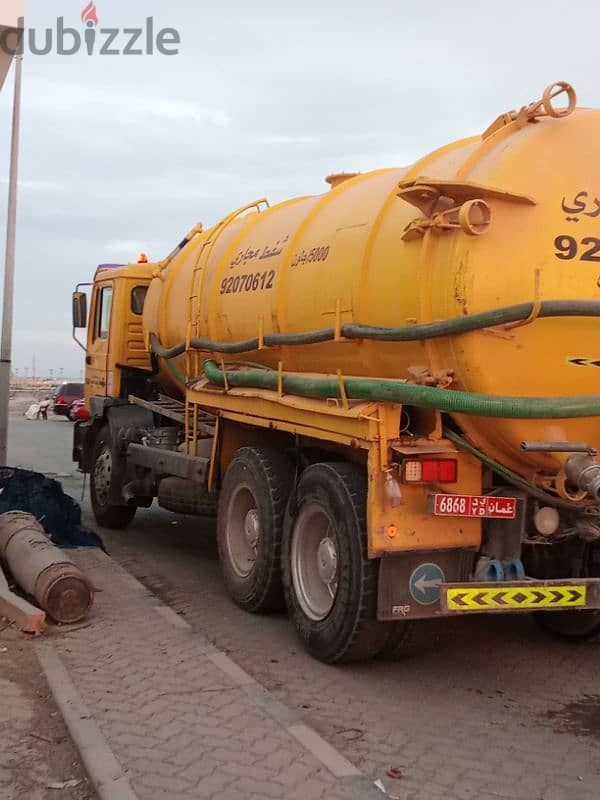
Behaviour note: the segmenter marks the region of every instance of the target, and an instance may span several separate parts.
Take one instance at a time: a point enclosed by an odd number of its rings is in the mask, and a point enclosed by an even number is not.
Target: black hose
[[[342,325],[340,333],[343,338],[395,342],[421,341],[457,335],[496,326],[525,321],[534,313],[535,303],[528,302],[463,316],[441,321],[397,327],[384,327],[355,324]],[[600,317],[600,302],[580,300],[555,300],[541,302],[537,318],[563,317]],[[313,331],[293,334],[268,334],[264,336],[263,345],[270,347],[311,345],[335,340],[335,328],[326,328]],[[233,355],[259,350],[260,339],[256,337],[244,341],[234,342],[217,342],[204,338],[192,338],[189,345],[195,350]],[[151,349],[161,358],[172,359],[185,353],[185,342],[170,348],[162,348],[156,334],[151,334]]]
[[[358,339],[363,338],[384,341],[405,341],[424,340],[466,333],[485,328],[525,321],[534,313],[534,303],[522,303],[489,311],[466,315],[447,320],[402,327],[403,328],[386,328],[362,325],[346,325],[342,327],[342,334],[345,338]],[[593,317],[600,317],[600,301],[559,300],[557,301],[543,301],[536,318],[584,316]]]

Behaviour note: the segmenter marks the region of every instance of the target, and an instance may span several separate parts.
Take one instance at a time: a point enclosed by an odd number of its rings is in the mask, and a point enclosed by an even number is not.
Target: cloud
[[[223,109],[206,106],[200,103],[175,97],[172,98],[150,92],[135,92],[126,87],[89,86],[75,82],[59,82],[37,77],[32,79],[24,94],[24,106],[36,115],[49,115],[54,118],[62,114],[67,114],[70,121],[98,117],[99,123],[110,122],[110,117],[119,121],[138,121],[154,117],[170,122],[190,122],[213,125],[217,127],[227,126],[231,120],[230,114]],[[101,116],[102,111],[110,108],[110,116],[103,120]]]
[[[145,102],[142,107],[149,114],[164,118],[171,121],[191,121],[201,123],[206,122],[218,127],[226,127],[231,121],[231,116],[223,110],[202,107],[190,102],[182,101],[168,101],[163,99],[155,102]]]
[[[258,142],[262,144],[276,144],[291,145],[312,144],[316,144],[320,142],[320,138],[316,136],[300,135],[291,135],[273,134],[267,136],[259,137]]]
[[[157,257],[162,253],[166,255],[168,248],[168,243],[163,241],[153,240],[144,241],[140,240],[112,240],[105,243],[103,248],[105,252],[111,255],[117,255],[123,263],[129,263],[136,258],[142,252],[150,253]]]
[[[152,14],[158,27],[174,26],[181,32],[181,54],[175,57],[26,57],[24,71],[15,318],[15,366],[25,366],[36,352],[40,366],[81,369],[81,352],[70,341],[70,297],[74,284],[91,279],[98,262],[131,260],[142,250],[161,258],[201,219],[206,227],[255,198],[266,196],[273,202],[328,191],[323,179],[330,173],[405,164],[454,139],[482,131],[500,113],[535,100],[548,82],[563,77],[576,85],[583,105],[600,106],[600,89],[596,80],[599,11],[587,3],[569,8],[569,27],[577,36],[565,35],[563,4],[557,0],[505,1],[500,14],[495,6],[480,4],[474,16],[471,0],[422,6],[389,0],[306,1],[297,5],[268,0],[222,4],[165,3],[161,0],[102,0],[101,25],[139,26]],[[0,96],[0,228],[4,230],[12,84],[9,76]],[[55,4],[30,0],[27,10],[29,26],[55,28],[57,13],[64,14],[66,25],[79,26],[82,3]]]
[[[18,184],[19,190],[22,190],[34,192],[58,192],[65,191],[65,186],[57,181],[38,179],[33,179],[19,178]],[[9,180],[5,175],[0,178],[0,185],[8,186]]]

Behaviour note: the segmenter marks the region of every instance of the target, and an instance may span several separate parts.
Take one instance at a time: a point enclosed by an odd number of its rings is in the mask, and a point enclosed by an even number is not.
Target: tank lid
[[[339,173],[334,173],[326,177],[325,181],[334,189],[342,183],[346,181],[359,175],[361,173],[355,172],[343,172]]]

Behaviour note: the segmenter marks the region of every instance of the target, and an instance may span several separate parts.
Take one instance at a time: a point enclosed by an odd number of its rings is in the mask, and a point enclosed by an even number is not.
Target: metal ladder
[[[269,208],[269,204],[267,198],[261,198],[238,209],[227,216],[212,229],[209,235],[202,243],[192,271],[188,308],[188,319],[189,323],[188,336],[188,345],[190,339],[200,336],[201,322],[200,318],[202,294],[205,270],[216,243],[220,236],[231,223],[246,212],[256,208],[256,213],[261,213],[262,207]],[[189,382],[200,375],[200,353],[188,347],[186,351],[186,382]]]
[[[173,398],[161,394],[157,400],[150,401],[134,396],[129,396],[129,402],[146,409],[156,414],[174,421],[186,427],[186,417],[189,411],[193,412],[192,405],[196,410],[196,421],[191,420],[191,425],[195,430],[198,438],[213,437],[216,420],[215,416],[203,410],[196,404],[188,404]]]
[[[254,209],[260,214],[263,210],[270,208],[267,198],[261,198],[238,209],[227,216],[212,229],[207,239],[202,242],[192,272],[188,305],[188,331],[185,358],[185,369],[186,383],[188,384],[200,375],[202,356],[200,352],[190,347],[191,338],[199,337],[201,333],[201,307],[205,270],[216,243],[221,235],[231,223],[245,213]],[[184,428],[186,452],[189,455],[197,455],[197,447],[198,439],[203,423],[202,417],[204,413],[197,404],[189,400],[186,392],[184,415]]]

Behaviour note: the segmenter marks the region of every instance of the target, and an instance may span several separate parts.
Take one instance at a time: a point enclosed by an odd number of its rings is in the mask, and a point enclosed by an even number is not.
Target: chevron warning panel
[[[586,606],[587,587],[583,585],[551,586],[552,587],[537,586],[530,588],[521,586],[517,587],[505,587],[499,586],[491,588],[474,587],[470,588],[447,588],[446,593],[448,611],[454,611],[458,612],[512,609],[570,608]]]

